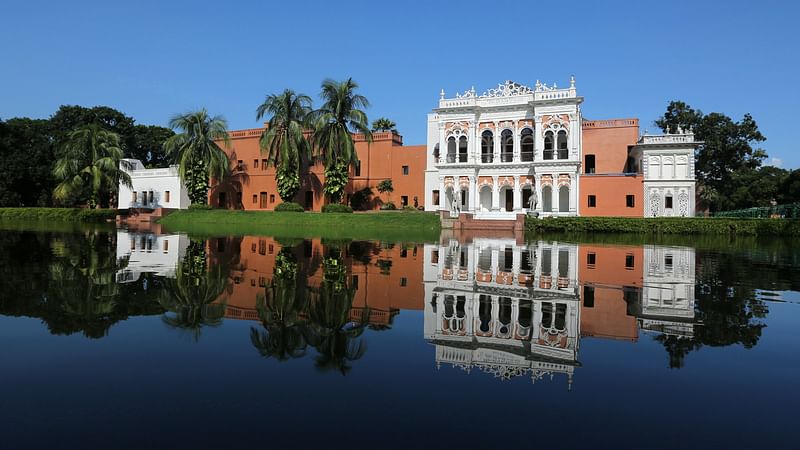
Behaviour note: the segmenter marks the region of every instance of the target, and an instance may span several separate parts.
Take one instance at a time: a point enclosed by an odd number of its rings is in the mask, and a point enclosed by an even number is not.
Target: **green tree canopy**
[[[372,132],[378,131],[387,132],[387,131],[396,132],[396,123],[388,118],[382,117],[372,122]]]
[[[354,93],[359,85],[349,77],[346,81],[339,82],[329,79],[323,80],[321,96],[324,102],[320,109],[312,112],[310,117],[314,125],[313,146],[316,155],[325,162],[325,193],[329,195],[332,201],[337,202],[343,198],[344,189],[349,180],[349,168],[356,163],[358,159],[352,133],[362,133],[368,142],[372,143],[372,134],[369,128],[367,116],[363,109],[369,107],[369,102],[364,96]]]
[[[54,159],[50,121],[24,118],[15,118],[4,122],[0,120],[0,159],[3,163],[0,167],[0,206],[11,207],[34,206],[47,206],[51,204],[51,196],[55,182],[52,174]]]
[[[147,168],[155,168],[168,167],[170,162],[163,148],[163,144],[171,137],[175,135],[174,131],[166,127],[147,125],[136,125],[133,129],[133,134],[132,143],[125,153],[127,157],[140,160]]]
[[[130,186],[130,176],[120,168],[120,164],[126,165],[122,158],[123,154],[117,134],[103,129],[99,125],[91,124],[77,129],[68,135],[60,152],[61,156],[56,162],[53,173],[59,182],[52,194],[57,200],[69,204],[86,200],[92,209],[102,202],[107,202],[109,195],[117,191],[119,181]]]
[[[289,89],[285,89],[280,95],[270,94],[256,110],[257,120],[261,120],[265,116],[270,116],[267,128],[263,131],[259,142],[261,150],[267,157],[268,164],[277,168],[277,184],[279,195],[284,202],[292,201],[300,187],[299,175],[302,161],[310,158],[310,147],[304,133],[309,127],[308,119],[311,108],[311,100],[308,96],[296,93]]]
[[[193,204],[203,204],[207,203],[210,176],[221,180],[229,173],[230,167],[228,156],[216,141],[221,141],[225,147],[230,146],[230,139],[227,129],[227,123],[222,116],[210,116],[205,108],[199,110],[177,115],[172,118],[169,124],[172,129],[177,129],[182,131],[166,140],[163,147],[166,155],[179,165],[179,174],[186,185],[189,197]]]

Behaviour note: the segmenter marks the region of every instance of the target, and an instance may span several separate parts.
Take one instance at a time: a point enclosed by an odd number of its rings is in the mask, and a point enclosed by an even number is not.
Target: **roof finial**
[[[571,75],[570,82],[570,88],[573,89],[575,88],[575,79],[574,75]]]
[[[445,96],[445,92],[444,89],[441,89],[440,94],[440,100],[444,100]]]

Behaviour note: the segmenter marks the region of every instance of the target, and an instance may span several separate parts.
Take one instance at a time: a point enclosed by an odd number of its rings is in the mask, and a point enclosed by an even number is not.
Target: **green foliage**
[[[385,179],[378,183],[376,187],[379,192],[383,194],[387,193],[391,194],[394,190],[393,185],[393,183],[391,179]]]
[[[417,209],[410,205],[407,205],[403,207],[403,211],[409,211],[416,212],[417,210]]]
[[[769,207],[757,207],[737,210],[725,211],[714,213],[714,217],[741,218],[777,218],[800,219],[800,203],[792,203],[794,204],[767,206]]]
[[[714,218],[627,218],[605,217],[564,217],[539,219],[533,218],[526,218],[526,231],[533,233],[636,233],[653,235],[668,234],[691,235],[705,234],[767,236],[800,236],[800,220],[790,219],[736,219]]]
[[[300,190],[300,179],[298,171],[296,168],[289,166],[280,166],[276,173],[276,181],[278,193],[281,199],[285,202],[291,202]]]
[[[330,203],[332,204],[327,204],[323,206],[321,211],[324,213],[352,213],[353,209],[349,206],[343,204],[335,203]]]
[[[330,166],[326,166],[324,171],[325,179],[325,184],[322,191],[329,196],[331,202],[340,202],[345,193],[345,189],[349,181],[348,164],[340,162]]]
[[[131,142],[125,152],[126,157],[140,160],[146,168],[160,168],[169,166],[169,160],[163,148],[164,143],[170,138],[175,135],[174,131],[168,128],[157,126],[139,125],[135,125],[133,129]]]
[[[745,192],[736,192],[748,183],[741,177],[752,177],[754,171],[759,168],[767,154],[761,149],[752,147],[765,140],[752,116],[746,113],[741,121],[736,122],[726,115],[719,113],[704,114],[683,102],[673,101],[668,106],[664,116],[655,122],[663,131],[674,133],[681,129],[693,131],[696,140],[704,142],[697,149],[695,167],[699,186],[698,191],[701,197],[714,211],[755,205],[742,203],[752,201]]]
[[[313,147],[316,157],[324,160],[326,177],[324,191],[331,197],[332,201],[339,202],[343,196],[345,187],[349,179],[349,166],[356,164],[358,159],[352,133],[362,133],[368,142],[372,143],[372,134],[368,126],[367,114],[362,110],[370,105],[364,96],[354,93],[358,86],[350,77],[341,83],[328,79],[323,81],[320,96],[324,102],[321,108],[310,113],[309,120],[314,126]]]
[[[166,140],[163,147],[167,156],[178,163],[180,176],[187,186],[188,195],[192,203],[208,203],[208,182],[211,177],[221,180],[229,173],[230,165],[227,153],[216,143],[221,140],[227,148],[230,144],[230,138],[227,129],[227,123],[222,116],[209,116],[205,108],[200,110],[174,116],[170,121],[170,128],[183,131]]]
[[[375,131],[388,132],[386,131],[396,132],[396,123],[389,119],[384,117],[381,117],[372,122],[372,131],[377,132]]]
[[[297,203],[293,202],[282,202],[275,207],[273,211],[280,212],[301,212],[301,214],[305,210],[303,206]]]
[[[210,210],[214,209],[212,205],[206,204],[205,204],[194,203],[189,205],[188,209],[193,211],[200,210]]]
[[[383,210],[395,210],[397,209],[395,204],[391,201],[389,201],[381,205],[380,209]]]
[[[261,150],[267,157],[267,163],[272,166],[278,168],[276,180],[279,194],[283,201],[291,201],[299,190],[299,172],[302,161],[310,158],[310,147],[304,133],[309,127],[309,114],[311,110],[311,100],[308,96],[296,93],[289,89],[278,95],[272,94],[267,96],[264,102],[257,109],[257,120],[261,120],[266,115],[271,115],[268,125],[263,131],[259,142]]]
[[[0,121],[0,160],[4,161],[0,166],[0,206],[50,206],[52,190],[55,184],[52,172],[54,156],[50,122],[46,120],[37,120],[22,118]]]
[[[366,187],[352,194],[350,202],[350,206],[355,210],[366,210],[370,209],[370,202],[373,195],[372,188]]]
[[[106,205],[109,200],[108,196],[116,192],[120,182],[129,186],[131,185],[130,177],[127,172],[120,170],[120,163],[125,167],[128,163],[121,160],[123,153],[118,135],[91,123],[68,134],[53,171],[54,176],[59,182],[53,192],[54,198],[65,204],[74,204],[82,201],[88,197],[88,206],[93,209],[103,201]]]
[[[0,220],[17,221],[28,221],[69,222],[103,222],[114,220],[118,212],[116,209],[95,209],[73,208],[0,208]]]

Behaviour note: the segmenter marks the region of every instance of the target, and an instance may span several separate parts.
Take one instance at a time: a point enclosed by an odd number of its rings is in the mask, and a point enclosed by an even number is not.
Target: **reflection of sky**
[[[685,447],[714,435],[714,446],[759,448],[782,443],[793,422],[798,396],[795,378],[800,366],[796,353],[780,351],[794,346],[798,321],[797,305],[775,305],[770,316],[769,332],[756,348],[704,348],[681,370],[668,370],[662,346],[647,338],[634,343],[587,338],[582,341],[581,358],[583,364],[571,393],[560,383],[531,383],[527,378],[499,383],[487,376],[466,376],[458,369],[443,367],[437,371],[431,363],[434,349],[421,338],[422,311],[402,311],[390,331],[364,333],[369,349],[346,376],[315,371],[312,357],[282,363],[260,357],[249,342],[250,321],[226,321],[222,327],[205,329],[199,342],[166,327],[158,317],[132,318],[115,326],[108,337],[90,342],[79,336],[52,336],[34,319],[0,318],[0,341],[17,345],[0,347],[1,360],[16,362],[4,366],[0,416],[6,443],[23,439],[31,446],[80,444],[81,448],[101,447],[112,441],[139,449],[156,441],[159,447],[262,445],[268,440],[271,448],[324,446],[329,447],[431,448],[438,442],[463,443],[470,447],[497,448],[500,433],[504,444],[528,448],[534,435],[558,437],[559,445],[580,447],[603,442],[600,447]],[[747,423],[747,430],[730,429],[737,423]],[[44,422],[48,432],[38,432]],[[769,414],[749,413],[770,410]]]

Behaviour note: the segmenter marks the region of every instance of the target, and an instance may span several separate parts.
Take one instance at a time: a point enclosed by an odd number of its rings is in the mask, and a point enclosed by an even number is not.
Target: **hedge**
[[[321,212],[324,213],[352,213],[353,209],[349,206],[343,204],[333,203],[331,204],[327,204],[322,207]]]
[[[304,212],[303,206],[297,203],[293,202],[282,202],[275,207],[274,211],[279,212],[300,212],[300,213]]]
[[[70,208],[0,208],[0,220],[20,220],[43,221],[80,222],[91,222],[96,223],[100,222],[113,221],[118,213],[117,209],[92,209]]]
[[[628,218],[606,217],[571,217],[549,218],[540,219],[528,217],[526,221],[526,231],[534,233],[627,233],[652,234],[671,234],[690,235],[705,234],[767,236],[800,236],[800,220],[790,219],[745,219],[723,218]]]

